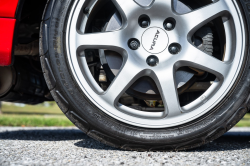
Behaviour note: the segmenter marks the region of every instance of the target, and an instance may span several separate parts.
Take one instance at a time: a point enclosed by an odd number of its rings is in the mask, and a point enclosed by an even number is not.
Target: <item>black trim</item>
[[[15,25],[13,38],[12,49],[12,58],[11,56],[12,61],[10,66],[13,66],[15,59],[14,53],[15,47],[18,43],[19,26],[20,24],[22,11],[25,0],[19,0],[16,10],[15,17],[16,21]]]

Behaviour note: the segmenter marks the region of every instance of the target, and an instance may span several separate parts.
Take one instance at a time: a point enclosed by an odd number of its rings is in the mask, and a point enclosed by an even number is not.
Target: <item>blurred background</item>
[[[61,111],[55,102],[45,102],[41,104],[35,105],[18,104],[16,103],[1,102],[0,107],[0,126],[4,126],[33,127],[55,126],[63,127],[74,126],[65,116]]]
[[[74,126],[64,115],[59,108],[55,102],[45,102],[41,104],[35,105],[30,105],[14,103],[2,102],[0,102],[0,126],[27,127],[41,127],[50,126],[65,127]],[[238,127],[250,127],[250,113],[249,113],[245,115],[245,117],[235,126]]]

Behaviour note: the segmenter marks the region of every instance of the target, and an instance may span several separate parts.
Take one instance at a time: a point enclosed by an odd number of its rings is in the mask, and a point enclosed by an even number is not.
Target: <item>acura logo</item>
[[[153,40],[150,50],[153,50],[155,45],[156,45],[156,42],[158,39],[160,33],[157,29],[157,31]]]

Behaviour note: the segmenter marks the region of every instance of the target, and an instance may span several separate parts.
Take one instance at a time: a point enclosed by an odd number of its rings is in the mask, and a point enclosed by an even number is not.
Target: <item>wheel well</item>
[[[16,13],[16,17],[17,23],[16,21],[15,37],[15,41],[14,45],[16,46],[19,44],[27,44],[39,39],[39,34],[40,24],[42,20],[42,18],[43,12],[47,2],[47,0],[20,0],[17,9]]]
[[[33,104],[37,104],[45,101],[49,101],[53,100],[47,87],[43,74],[40,63],[39,50],[39,38],[40,26],[42,19],[43,14],[47,1],[48,0],[19,0],[19,2],[16,11],[16,23],[14,35],[13,46],[13,52],[12,57],[13,61],[12,66],[2,67],[1,66],[0,71],[9,71],[7,72],[0,72],[0,101],[16,102],[20,103]]]

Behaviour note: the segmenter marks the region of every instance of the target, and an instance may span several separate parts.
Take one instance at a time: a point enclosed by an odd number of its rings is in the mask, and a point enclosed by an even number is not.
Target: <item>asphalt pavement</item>
[[[50,128],[26,128],[0,127],[0,165],[79,165],[90,166],[125,165],[145,166],[148,165],[156,166],[165,165],[222,165],[250,165],[250,128],[234,128],[220,138],[202,147],[186,151],[176,152],[134,152],[117,149],[104,145],[82,133],[81,131],[76,128],[58,128],[54,127]]]

